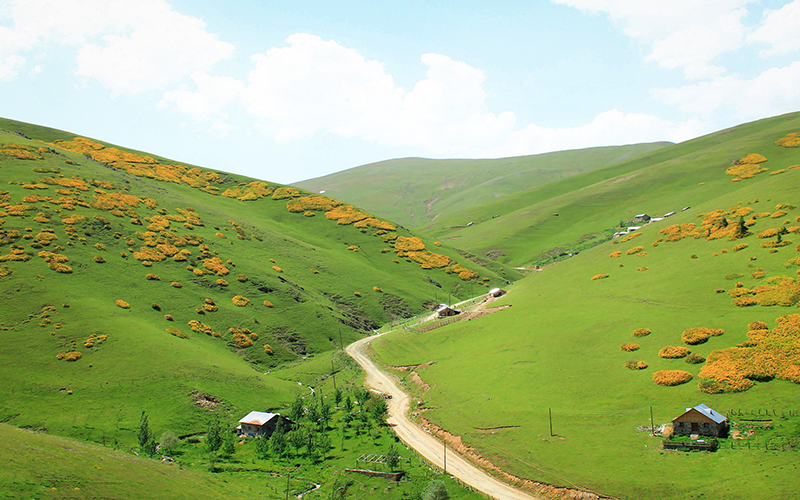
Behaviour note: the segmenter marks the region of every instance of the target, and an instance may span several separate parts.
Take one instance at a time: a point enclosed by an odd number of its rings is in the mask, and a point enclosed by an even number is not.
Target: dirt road
[[[348,346],[345,351],[360,365],[365,369],[367,376],[366,381],[368,386],[393,397],[387,401],[389,408],[388,422],[393,425],[396,433],[404,442],[432,463],[439,467],[443,466],[444,449],[441,442],[412,422],[406,417],[410,404],[410,396],[404,392],[392,376],[379,369],[365,353],[369,343],[380,335],[362,339]],[[512,487],[490,476],[455,453],[451,448],[446,451],[447,472],[472,487],[498,500],[541,500],[541,497],[536,497]]]

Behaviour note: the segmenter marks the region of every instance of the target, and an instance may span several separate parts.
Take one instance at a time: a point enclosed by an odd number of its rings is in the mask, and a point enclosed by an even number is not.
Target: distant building
[[[459,314],[461,312],[445,304],[440,304],[440,305],[436,312],[439,318],[451,317]]]
[[[650,221],[651,219],[650,215],[644,214],[638,214],[634,216],[633,221],[636,223],[645,223]]]
[[[638,230],[641,229],[642,226],[630,226],[626,228],[627,233],[630,233]]]
[[[654,217],[650,219],[650,222],[656,222],[660,221],[664,219],[663,217]]]
[[[725,437],[728,431],[729,423],[727,418],[704,404],[699,404],[692,408],[687,408],[683,414],[673,419],[673,431],[675,435],[688,435],[695,434],[707,436],[721,437]]]
[[[613,238],[615,238],[626,235],[628,233],[625,231],[619,231],[621,232],[616,232],[613,234]]]
[[[675,215],[676,213],[674,210],[663,215],[664,219],[665,218]]]
[[[496,298],[504,295],[508,292],[504,290],[499,288],[493,288],[488,292],[489,296]]]
[[[685,211],[691,208],[690,206],[685,206],[687,207],[683,207],[681,210],[681,211]]]
[[[264,412],[252,411],[239,421],[240,425],[236,427],[238,435],[255,437],[260,435],[269,436],[276,430],[279,422],[283,422],[284,428],[289,429],[293,422],[277,413],[270,413]]]

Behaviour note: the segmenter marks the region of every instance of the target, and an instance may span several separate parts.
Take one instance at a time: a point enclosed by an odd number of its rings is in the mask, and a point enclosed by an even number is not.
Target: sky
[[[235,0],[0,0],[0,116],[48,126],[180,161],[275,182],[290,183],[381,160],[414,156],[433,158],[496,158],[587,147],[657,141],[679,142],[748,121],[800,110],[800,1],[705,0],[635,0],[423,1],[370,2]]]

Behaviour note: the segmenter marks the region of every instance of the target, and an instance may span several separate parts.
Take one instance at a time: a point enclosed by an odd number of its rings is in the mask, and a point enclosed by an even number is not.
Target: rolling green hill
[[[437,160],[418,158],[395,159],[357,167],[318,178],[299,182],[294,185],[313,192],[323,191],[328,195],[342,199],[409,227],[426,226],[440,218],[452,219],[454,214],[485,203],[503,200],[518,192],[607,166],[663,148],[670,143],[653,143],[614,147],[604,147],[509,158],[478,160]],[[464,225],[470,220],[464,219],[459,224]]]
[[[186,435],[203,431],[212,417],[234,422],[253,409],[264,411],[285,407],[298,393],[309,393],[294,380],[276,376],[284,365],[330,352],[388,321],[416,314],[446,294],[466,299],[470,283],[494,287],[520,275],[492,263],[485,268],[447,247],[347,204],[287,187],[188,165],[60,131],[7,120],[0,120],[0,335],[5,346],[0,353],[1,422],[83,440],[134,446],[139,418],[146,411],[154,428]]]
[[[796,342],[800,339],[800,277],[800,148],[776,145],[790,133],[800,132],[797,114],[750,124],[656,152],[656,157],[681,147],[675,158],[655,158],[653,163],[576,192],[565,193],[562,204],[550,199],[547,212],[559,210],[559,221],[574,221],[593,211],[625,213],[691,208],[618,239],[602,244],[517,282],[499,303],[514,306],[480,319],[457,323],[425,333],[399,332],[373,342],[376,354],[389,366],[423,365],[417,371],[425,386],[407,379],[421,400],[415,412],[459,436],[480,455],[517,476],[567,486],[579,486],[622,498],[780,498],[794,495],[799,485],[796,452],[800,431],[800,357]],[[733,420],[738,439],[725,438],[716,453],[664,451],[659,438],[649,436],[651,407],[656,425],[667,423],[697,403],[705,403]],[[700,358],[662,358],[663,347],[683,347]]]

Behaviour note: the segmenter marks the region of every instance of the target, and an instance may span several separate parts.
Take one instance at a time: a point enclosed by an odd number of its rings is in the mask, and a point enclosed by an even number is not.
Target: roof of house
[[[493,288],[487,293],[492,294],[494,294],[500,292],[506,293],[505,292],[503,289],[499,288]]]
[[[693,410],[698,412],[704,416],[710,419],[719,424],[725,422],[728,418],[717,412],[711,408],[704,404],[699,404],[692,408],[687,408],[686,412]]]
[[[239,423],[246,424],[261,426],[265,424],[277,416],[281,416],[279,414],[275,413],[260,412],[256,411],[252,411],[247,415],[239,420]]]
[[[635,218],[641,218],[648,217],[648,215],[643,213],[644,214],[639,214],[635,215]]]

